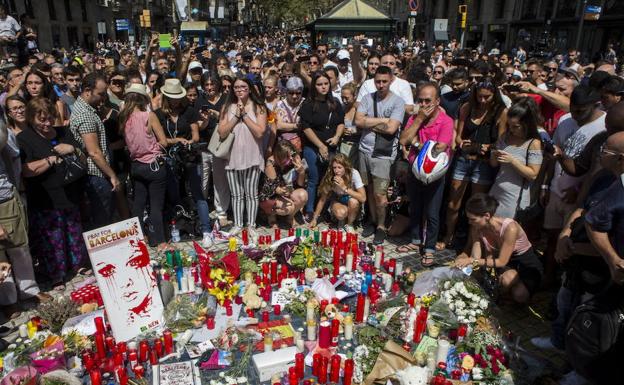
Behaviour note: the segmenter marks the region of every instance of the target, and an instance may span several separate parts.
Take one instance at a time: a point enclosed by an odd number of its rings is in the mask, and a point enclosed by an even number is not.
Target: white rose
[[[481,309],[486,309],[488,306],[488,301],[484,299],[481,299],[479,302],[479,307],[483,308]]]
[[[476,318],[473,316],[469,316],[468,319],[469,322],[472,323],[476,322]]]
[[[445,290],[446,289],[449,289],[451,285],[449,281],[446,281],[443,286]]]
[[[456,309],[455,308],[455,304],[454,303],[450,303],[449,305],[449,309],[452,310]]]

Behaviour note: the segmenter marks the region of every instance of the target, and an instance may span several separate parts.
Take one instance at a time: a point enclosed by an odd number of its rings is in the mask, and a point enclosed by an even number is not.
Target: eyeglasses
[[[120,87],[124,85],[125,81],[126,80],[120,79],[112,79],[111,82],[112,85],[118,86]]]
[[[309,64],[313,65],[317,65],[320,63],[317,61],[310,61]]]
[[[289,91],[288,94],[291,95],[300,95],[303,93],[299,91]]]
[[[547,67],[549,71],[554,72],[555,72],[559,69],[556,67]]]
[[[25,106],[21,105],[19,106],[9,108],[9,111],[12,112],[20,112],[25,111]]]
[[[613,151],[606,148],[606,143],[600,147],[600,153],[605,155],[620,156],[624,156],[624,154],[620,152]]]

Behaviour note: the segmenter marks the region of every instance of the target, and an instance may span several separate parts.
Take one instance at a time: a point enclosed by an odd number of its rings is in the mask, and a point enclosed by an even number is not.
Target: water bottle
[[[171,223],[171,241],[174,243],[180,242],[181,241],[179,229],[177,228],[176,223],[177,222],[173,221]]]

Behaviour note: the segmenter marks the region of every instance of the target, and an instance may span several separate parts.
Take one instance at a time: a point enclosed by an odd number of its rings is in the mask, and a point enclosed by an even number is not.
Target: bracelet
[[[49,158],[50,157],[46,157],[46,160],[50,168],[51,166],[52,168],[52,164]]]

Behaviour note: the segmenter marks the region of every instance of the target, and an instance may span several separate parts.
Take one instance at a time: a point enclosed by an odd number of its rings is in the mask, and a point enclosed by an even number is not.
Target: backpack
[[[624,373],[615,374],[617,365],[624,348],[624,302],[622,298],[622,287],[611,286],[595,297],[577,307],[571,317],[568,324],[565,337],[566,356],[576,371],[584,377],[597,383],[624,383]],[[614,375],[623,378],[614,379]]]

